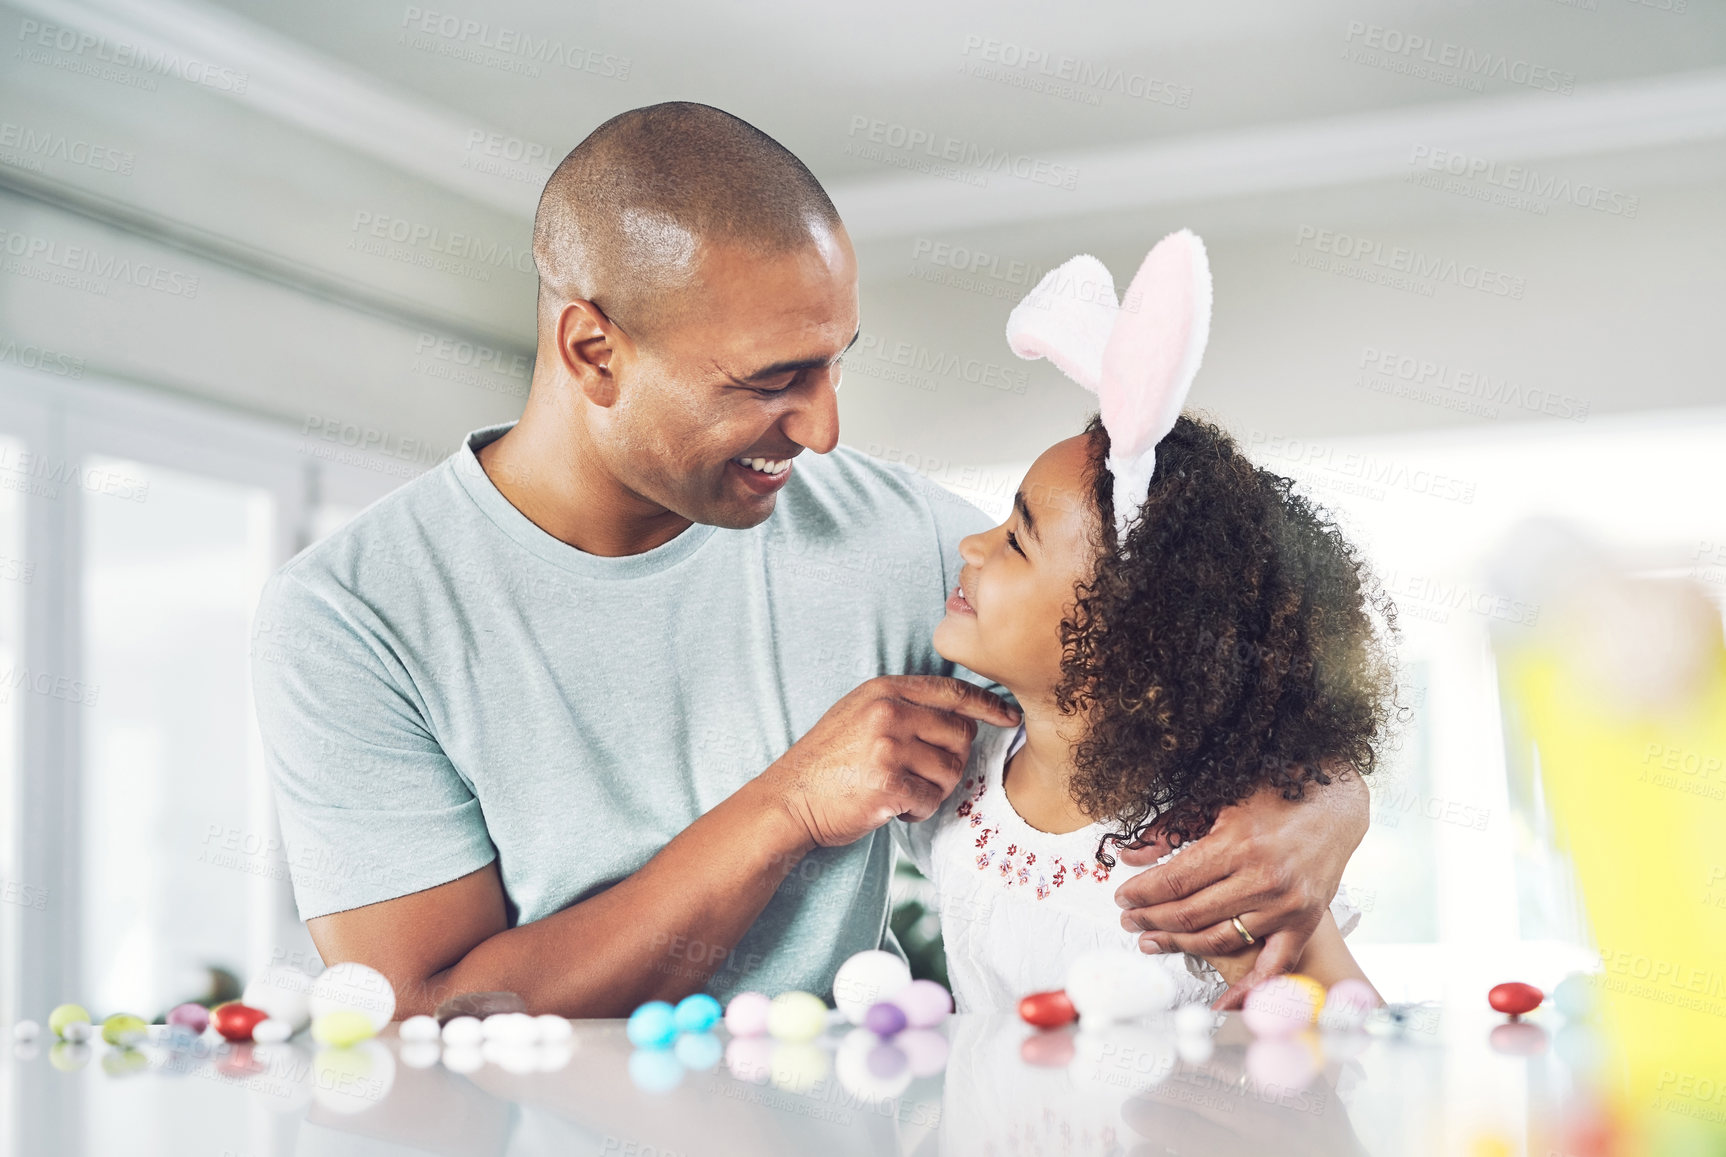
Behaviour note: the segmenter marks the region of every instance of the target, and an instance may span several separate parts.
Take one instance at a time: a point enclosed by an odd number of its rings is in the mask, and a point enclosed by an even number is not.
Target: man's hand
[[[839,846],[851,843],[898,815],[916,821],[930,817],[955,786],[966,763],[978,720],[1009,727],[1019,722],[1017,711],[992,694],[962,680],[938,676],[882,676],[864,682],[829,709],[812,729],[761,775],[764,784],[776,791],[788,811],[803,825],[812,846]]]
[[[1139,945],[1147,952],[1181,951],[1200,956],[1226,956],[1245,947],[1231,920],[1237,916],[1262,947],[1255,966],[1216,1003],[1218,1008],[1237,1008],[1254,985],[1293,969],[1337,890],[1345,866],[1367,830],[1369,803],[1366,786],[1352,768],[1330,769],[1334,781],[1327,787],[1309,783],[1304,801],[1286,802],[1276,789],[1267,787],[1240,804],[1223,810],[1209,833],[1167,864],[1135,874],[1116,889],[1125,930],[1143,930]],[[1121,861],[1135,867],[1151,864],[1170,849],[1160,835],[1146,847],[1121,851]]]

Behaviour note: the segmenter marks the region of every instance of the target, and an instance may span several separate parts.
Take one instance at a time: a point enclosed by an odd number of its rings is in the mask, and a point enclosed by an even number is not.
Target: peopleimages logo
[[[1345,42],[1349,47],[1363,48],[1376,55],[1363,58],[1360,62],[1382,66],[1387,61],[1452,70],[1457,76],[1471,81],[1498,80],[1570,96],[1574,88],[1575,74],[1532,63],[1526,60],[1447,41],[1436,41],[1424,35],[1358,21],[1347,24]],[[1445,79],[1438,75],[1422,74],[1431,79]],[[1477,83],[1468,87],[1479,89]]]
[[[147,74],[175,77],[188,83],[238,95],[246,94],[249,81],[248,73],[239,72],[170,50],[158,49],[97,35],[86,31],[25,18],[21,20],[17,39],[30,48],[52,49],[75,58],[85,58],[105,64],[134,69]]]
[[[847,145],[847,153],[876,160],[858,146],[876,145],[934,163],[947,163],[984,174],[999,174],[1070,190],[1076,187],[1078,169],[1073,166],[1050,161],[901,123],[887,121],[858,114],[850,118],[848,135],[863,141]]]
[[[1475,263],[1424,253],[1401,246],[1391,246],[1369,238],[1303,225],[1297,229],[1297,260],[1303,249],[1370,266],[1426,282],[1448,284],[1492,295],[1521,300],[1525,291],[1526,279]]]

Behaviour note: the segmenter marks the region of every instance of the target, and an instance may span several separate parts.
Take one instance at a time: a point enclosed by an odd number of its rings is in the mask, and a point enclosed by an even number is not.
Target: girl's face
[[[1007,686],[1022,703],[1048,699],[1060,679],[1061,651],[1059,625],[1075,603],[1075,585],[1090,578],[1098,555],[1099,526],[1089,475],[1089,439],[1082,434],[1055,444],[1035,460],[1014,498],[1014,510],[1000,526],[960,541],[962,565],[957,588],[948,600],[946,614],[933,633],[933,645],[943,657]]]

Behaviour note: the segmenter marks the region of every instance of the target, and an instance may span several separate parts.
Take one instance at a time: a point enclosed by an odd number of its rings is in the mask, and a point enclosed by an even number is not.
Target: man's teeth
[[[740,464],[757,471],[772,476],[779,475],[789,468],[790,460],[773,460],[762,458],[740,458],[735,460]]]

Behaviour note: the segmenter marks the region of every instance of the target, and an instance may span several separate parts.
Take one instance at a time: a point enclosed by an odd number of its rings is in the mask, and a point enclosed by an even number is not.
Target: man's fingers
[[[1139,939],[1141,951],[1146,950],[1146,945],[1154,945],[1159,953],[1182,952],[1197,956],[1219,956],[1230,955],[1248,947],[1230,922],[1223,922],[1189,934],[1160,931],[1144,932]],[[1243,917],[1243,923],[1251,927],[1251,920]],[[1123,915],[1123,925],[1127,921]]]
[[[906,729],[916,740],[949,753],[957,758],[962,766],[969,756],[970,748],[976,733],[976,723],[970,718],[915,703],[904,703],[900,708],[907,725]]]
[[[1292,930],[1276,932],[1263,940],[1263,948],[1251,972],[1225,992],[1212,1007],[1220,1011],[1238,1009],[1243,1005],[1247,995],[1255,986],[1273,978],[1293,971],[1305,946],[1307,938]]]
[[[1231,873],[1231,867],[1222,856],[1207,848],[1200,840],[1180,855],[1160,866],[1147,868],[1123,882],[1116,890],[1116,902],[1121,908],[1141,909],[1174,903],[1227,879]],[[1215,922],[1215,916],[1195,927]]]
[[[1195,933],[1257,908],[1263,898],[1254,894],[1239,877],[1229,877],[1170,902],[1125,909],[1123,927],[1188,934]],[[1257,936],[1259,931],[1248,927]]]
[[[938,809],[948,793],[927,779],[909,770],[900,772],[893,806],[898,809],[897,816],[910,822],[919,822],[929,818]]]
[[[953,677],[908,675],[883,677],[891,686],[895,695],[911,702],[946,711],[999,726],[1016,726],[1021,720],[1021,714],[1003,699],[968,682]]]

